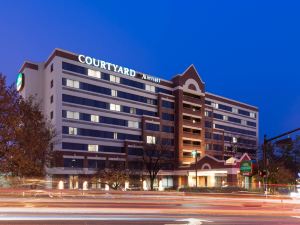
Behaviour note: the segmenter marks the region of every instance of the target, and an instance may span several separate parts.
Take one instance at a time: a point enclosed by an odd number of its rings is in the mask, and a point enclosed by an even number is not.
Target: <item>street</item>
[[[87,225],[98,224],[163,224],[167,225],[176,224],[188,224],[192,225],[205,224],[291,224],[300,224],[300,200],[276,198],[265,198],[250,196],[232,196],[216,195],[212,194],[208,195],[193,195],[189,196],[156,194],[149,195],[145,194],[128,193],[118,194],[104,193],[99,195],[83,196],[47,197],[26,198],[4,197],[0,199],[0,224],[20,224],[24,225],[35,224],[83,224]]]

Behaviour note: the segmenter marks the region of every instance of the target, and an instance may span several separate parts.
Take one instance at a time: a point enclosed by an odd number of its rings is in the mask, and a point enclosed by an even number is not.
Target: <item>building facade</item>
[[[176,75],[170,80],[165,80],[124,67],[85,55],[74,53],[59,49],[55,49],[48,59],[41,63],[25,62],[20,70],[24,80],[19,90],[23,97],[36,96],[37,100],[41,102],[41,108],[44,114],[53,124],[58,134],[57,140],[52,147],[55,153],[54,165],[48,169],[49,177],[66,179],[69,187],[76,188],[80,187],[80,177],[92,176],[99,169],[103,169],[112,164],[123,164],[126,168],[139,171],[143,170],[142,156],[144,143],[167,145],[169,162],[164,164],[161,171],[164,183],[170,179],[171,186],[186,185],[179,177],[190,168],[195,161],[195,154],[198,160],[206,156],[225,161],[232,157],[240,158],[246,153],[251,159],[255,159],[258,142],[258,108],[244,103],[206,92],[204,83],[193,65],[189,67],[181,74]]]

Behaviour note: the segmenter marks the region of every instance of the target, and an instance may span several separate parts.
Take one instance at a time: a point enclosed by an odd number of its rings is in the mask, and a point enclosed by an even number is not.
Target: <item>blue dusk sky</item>
[[[199,1],[169,1],[165,0],[155,1],[92,1],[84,0],[80,1],[70,0],[27,1],[0,0],[0,71],[7,76],[10,84],[15,81],[16,75],[24,60],[38,62],[45,61],[54,48],[62,48],[73,52],[85,54],[156,76],[167,79],[184,71],[190,64],[194,64],[206,86],[207,91],[260,107],[260,117],[259,130],[260,141],[265,133],[270,137],[295,128],[300,127],[300,21],[300,1],[240,1]]]

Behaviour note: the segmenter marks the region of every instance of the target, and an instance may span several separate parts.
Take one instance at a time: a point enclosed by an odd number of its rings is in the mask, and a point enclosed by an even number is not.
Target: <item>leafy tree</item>
[[[170,153],[171,147],[169,144],[158,143],[156,144],[144,144],[143,148],[144,150],[143,158],[144,168],[146,171],[149,177],[150,183],[150,189],[154,191],[154,182],[159,172],[163,167],[166,163],[172,164],[172,161]]]
[[[54,140],[56,134],[50,122],[45,118],[40,110],[40,106],[33,97],[24,100],[15,90],[14,86],[6,86],[6,78],[2,75],[0,75],[0,157],[1,155],[0,171],[8,175],[22,178],[26,177],[43,176],[45,173],[45,168],[48,164],[51,156],[51,144]]]

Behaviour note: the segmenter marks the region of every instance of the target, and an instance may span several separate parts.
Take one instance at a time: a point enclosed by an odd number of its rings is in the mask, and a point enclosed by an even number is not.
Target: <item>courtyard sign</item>
[[[16,84],[16,88],[18,92],[22,91],[22,90],[24,87],[25,82],[25,78],[24,73],[19,73],[17,77]]]
[[[89,56],[86,56],[81,54],[79,55],[78,56],[78,61],[81,63],[94,66],[94,67],[98,67],[98,68],[107,70],[111,71],[125,75],[133,77],[136,77],[136,72],[135,70],[124,67],[111,63],[101,60],[93,58]],[[160,78],[153,77],[148,75],[142,74],[142,79],[151,81],[156,83],[160,83]]]
[[[241,161],[240,167],[240,171],[241,175],[248,176],[250,176],[252,173],[252,161],[243,161],[242,163]]]

